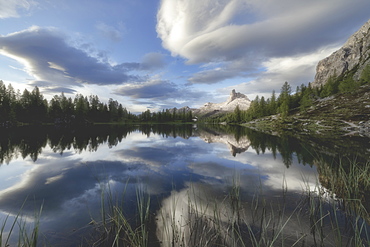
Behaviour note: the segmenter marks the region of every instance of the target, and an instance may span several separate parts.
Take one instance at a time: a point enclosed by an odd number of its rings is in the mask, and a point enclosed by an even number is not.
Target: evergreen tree
[[[308,87],[303,90],[301,99],[299,103],[300,105],[300,109],[301,111],[305,111],[311,106],[313,101],[312,98],[313,92],[311,86],[309,85]]]
[[[239,107],[239,105],[237,105],[234,110],[234,121],[237,123],[241,123],[241,118],[242,120],[241,115],[241,111]]]
[[[89,103],[87,98],[86,98],[81,94],[77,94],[75,97],[74,102],[76,118],[79,121],[83,121],[87,118],[89,110]]]
[[[332,95],[338,92],[338,81],[336,77],[337,76],[330,76],[328,80],[325,85],[323,85],[320,93],[320,97],[327,97]]]
[[[38,87],[36,86],[31,93],[31,105],[29,106],[30,108],[29,110],[32,117],[33,122],[37,122],[40,123],[45,122],[47,113],[48,105],[47,101],[45,100]]]
[[[265,100],[264,96],[262,96],[259,104],[259,116],[257,117],[263,117],[267,115],[267,104]]]
[[[111,122],[112,121],[118,121],[118,110],[119,104],[115,99],[114,101],[111,97],[108,102],[108,107],[110,115]]]
[[[370,83],[370,63],[366,65],[361,74],[360,80],[361,84]]]
[[[58,119],[61,120],[60,118],[62,117],[62,110],[60,102],[60,97],[57,95],[56,95],[50,100],[48,110],[48,115],[50,119],[54,122]]]
[[[1,79],[0,82],[0,124],[4,123],[4,122],[9,120],[8,116],[10,109],[10,104],[9,100],[7,96],[7,90],[5,85]]]
[[[352,76],[348,75],[350,76],[348,76],[339,82],[338,91],[342,93],[345,92],[350,92],[355,90],[360,86],[360,82],[355,81]]]
[[[281,92],[278,99],[279,106],[278,111],[281,115],[283,119],[284,118],[287,116],[290,109],[291,97],[291,87],[288,82],[285,82],[282,87],[281,90]]]
[[[268,113],[269,115],[273,115],[277,113],[277,104],[275,90],[272,91],[272,97],[271,95],[270,101],[268,105]]]
[[[100,103],[101,103],[98,96],[96,95],[90,95],[89,99],[89,103],[90,109],[88,116],[90,120],[94,121],[98,121],[99,119],[99,111]]]
[[[288,82],[285,82],[282,87],[281,90],[281,92],[278,99],[278,103],[281,104],[285,101],[289,107],[291,95],[291,87]]]

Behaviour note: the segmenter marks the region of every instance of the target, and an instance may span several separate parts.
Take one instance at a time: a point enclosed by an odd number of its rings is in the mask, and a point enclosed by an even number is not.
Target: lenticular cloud
[[[189,63],[208,62],[213,58],[222,55],[217,50],[224,50],[228,46],[223,42],[229,42],[229,40],[221,40],[222,34],[229,33],[239,26],[230,25],[241,12],[241,7],[245,6],[242,0],[206,0],[202,1],[192,0],[163,0],[157,16],[157,30],[158,36],[162,39],[164,47],[172,52],[174,56],[179,55],[189,60]]]
[[[267,58],[293,56],[317,51],[319,46],[324,47],[338,41],[338,37],[346,29],[353,27],[352,23],[348,23],[349,17],[353,17],[353,23],[357,23],[368,14],[364,9],[370,7],[369,0],[354,0],[350,2],[346,1],[328,0],[324,2],[320,0],[305,1],[287,0],[278,1],[264,0],[162,0],[157,16],[157,33],[162,42],[163,47],[170,51],[173,56],[180,56],[188,60],[189,64],[215,62],[238,61],[242,58],[254,59],[256,54]]]

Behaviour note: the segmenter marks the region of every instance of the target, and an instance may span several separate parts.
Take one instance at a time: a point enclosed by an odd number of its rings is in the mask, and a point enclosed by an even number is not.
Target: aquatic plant
[[[124,209],[125,198],[128,180],[120,198],[114,195],[109,185],[101,187],[101,220],[99,221],[93,219],[91,224],[95,225],[95,230],[101,234],[98,240],[93,243],[94,246],[128,246],[143,247],[148,246],[148,227],[150,212],[150,197],[147,196],[146,189],[142,187],[137,187],[136,192],[136,215],[132,216],[128,216]],[[90,245],[92,241],[88,241]]]
[[[35,212],[33,226],[30,226],[30,223],[25,220],[22,215],[22,210],[27,200],[27,198],[23,203],[18,213],[13,216],[14,218],[8,231],[5,231],[8,221],[11,215],[9,213],[5,218],[1,226],[0,233],[0,247],[7,247],[11,246],[11,238],[14,234],[18,234],[17,246],[28,247],[34,247],[38,246],[39,235],[40,219],[43,208],[43,203],[38,212]]]
[[[136,187],[134,199],[130,201],[128,193],[128,181],[123,190],[118,194],[111,188],[109,183],[101,185],[101,210],[99,219],[93,219],[90,223],[93,227],[95,233],[99,233],[99,238],[87,239],[80,246],[161,246],[165,247],[188,246],[251,246],[255,247],[270,246],[369,246],[370,242],[369,227],[366,208],[362,203],[363,191],[357,188],[349,189],[350,186],[368,186],[365,175],[369,172],[369,168],[358,165],[352,167],[344,166],[335,169],[322,165],[319,169],[326,169],[325,178],[331,181],[332,187],[324,188],[317,180],[316,185],[313,189],[308,181],[304,182],[302,193],[290,193],[284,177],[280,192],[272,197],[265,192],[261,181],[256,187],[253,196],[245,192],[240,184],[240,178],[236,173],[231,179],[224,194],[216,197],[207,192],[207,187],[200,183],[192,182],[187,184],[186,188],[179,190],[173,189],[170,195],[163,199],[158,198],[161,202],[158,209],[154,214],[151,197],[146,188],[140,185]],[[16,214],[8,232],[5,231],[10,215],[6,217],[0,229],[0,247],[9,246],[12,234],[18,234],[18,246],[40,246],[39,239],[40,232],[39,221],[42,210],[42,206],[35,216],[34,226],[30,226],[22,217],[21,210]],[[345,191],[346,198],[338,195],[334,189],[339,181],[342,187],[339,191]],[[132,202],[135,206],[135,214],[126,211]]]

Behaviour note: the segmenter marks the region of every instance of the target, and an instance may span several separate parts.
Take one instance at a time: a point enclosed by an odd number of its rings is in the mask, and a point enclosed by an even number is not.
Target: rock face
[[[311,86],[318,87],[326,83],[330,76],[339,76],[352,70],[356,70],[353,77],[356,81],[359,80],[362,71],[367,64],[370,63],[370,19],[355,33],[351,36],[343,46],[343,47],[338,50],[328,57],[320,61],[317,66],[316,71],[315,79]]]
[[[227,101],[222,103],[208,103],[204,104],[204,106],[198,109],[193,109],[193,113],[196,115],[200,116],[217,114],[218,113],[231,112],[235,110],[236,106],[239,106],[240,110],[247,110],[250,106],[251,102],[246,95],[243,94],[235,91],[235,89],[233,89]]]

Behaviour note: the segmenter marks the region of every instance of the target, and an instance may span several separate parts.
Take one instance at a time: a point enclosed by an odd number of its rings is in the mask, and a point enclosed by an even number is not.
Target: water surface
[[[358,160],[365,160],[369,157],[366,150],[370,150],[366,140],[354,138],[353,143],[345,142],[337,143],[285,136],[280,137],[267,135],[244,128],[231,127],[146,125],[148,126],[93,126],[79,130],[27,127],[2,132],[0,155],[0,203],[1,219],[10,214],[7,224],[7,231],[20,209],[24,221],[33,224],[35,215],[42,206],[40,221],[40,243],[47,243],[53,246],[65,246],[90,245],[101,237],[101,231],[97,230],[97,223],[101,222],[102,199],[110,192],[116,200],[121,202],[126,215],[134,224],[137,213],[136,196],[138,189],[143,190],[151,200],[150,246],[173,246],[174,242],[169,240],[174,237],[165,230],[174,223],[183,228],[183,237],[187,238],[187,245],[191,246],[191,236],[186,234],[187,225],[192,216],[190,211],[196,209],[208,218],[214,217],[214,204],[222,208],[220,219],[224,228],[232,218],[233,204],[225,203],[225,198],[230,198],[230,191],[238,185],[240,200],[240,211],[243,211],[243,223],[255,221],[254,214],[261,212],[252,210],[252,205],[261,207],[256,198],[263,198],[263,203],[271,211],[277,212],[276,217],[289,219],[289,224],[284,225],[287,247],[301,238],[309,246],[317,243],[308,218],[303,209],[299,220],[290,216],[295,212],[305,193],[327,184],[327,179],[318,173],[323,167],[334,163],[341,157],[356,156]],[[231,245],[226,237],[221,241],[225,246]],[[15,229],[12,235],[16,242],[18,233]],[[329,234],[325,240],[335,242]],[[177,210],[176,216],[171,215]]]

